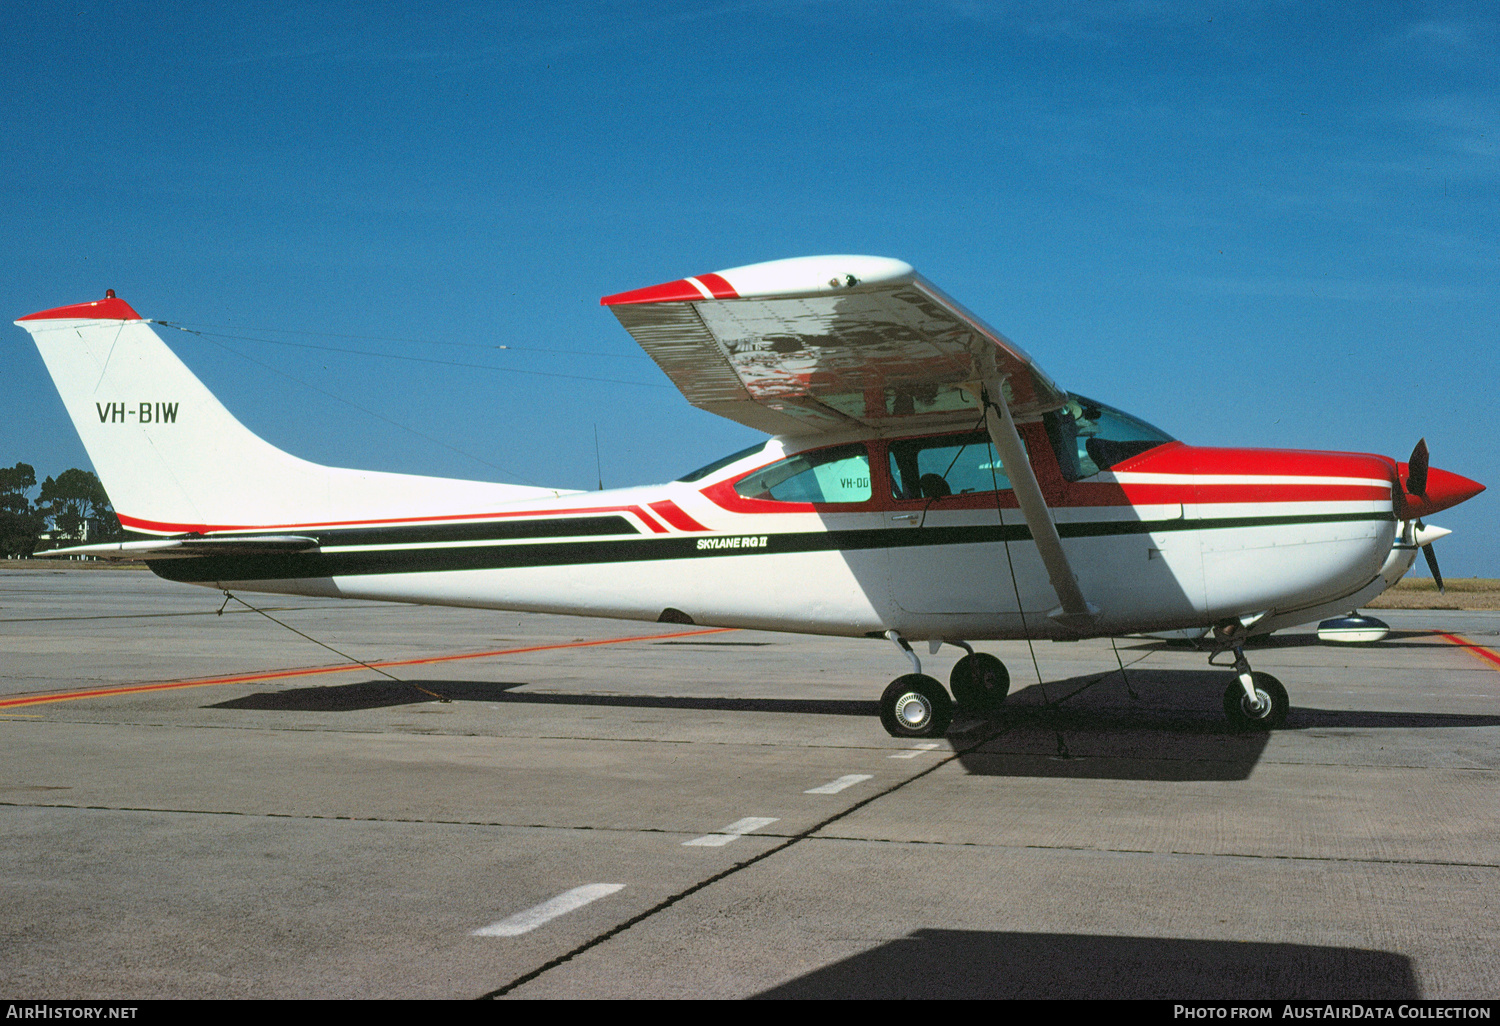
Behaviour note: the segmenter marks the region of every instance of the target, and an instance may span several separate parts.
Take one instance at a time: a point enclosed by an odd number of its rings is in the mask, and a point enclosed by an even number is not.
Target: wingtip
[[[602,306],[771,297],[789,295],[837,292],[862,285],[888,284],[915,278],[915,272],[910,264],[890,258],[853,255],[826,255],[784,259],[732,268],[603,297]]]
[[[739,297],[739,293],[718,273],[710,273],[603,297],[599,300],[603,306],[674,302],[688,302],[715,299],[731,299]]]

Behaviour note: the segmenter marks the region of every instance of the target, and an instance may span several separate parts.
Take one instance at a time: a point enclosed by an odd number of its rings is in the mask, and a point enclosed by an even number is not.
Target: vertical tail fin
[[[269,444],[240,423],[162,341],[146,321],[111,291],[104,300],[35,313],[14,322],[31,334],[88,453],[125,528],[161,534],[474,513],[496,504],[557,495],[557,490],[330,468],[299,459]]]

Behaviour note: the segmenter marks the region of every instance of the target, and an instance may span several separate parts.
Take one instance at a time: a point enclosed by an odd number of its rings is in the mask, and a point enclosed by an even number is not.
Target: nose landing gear
[[[1233,650],[1235,654],[1234,670],[1237,678],[1226,688],[1223,699],[1223,708],[1231,728],[1237,731],[1270,731],[1283,726],[1289,710],[1289,698],[1285,688],[1277,678],[1264,672],[1252,672],[1241,647],[1236,645]]]

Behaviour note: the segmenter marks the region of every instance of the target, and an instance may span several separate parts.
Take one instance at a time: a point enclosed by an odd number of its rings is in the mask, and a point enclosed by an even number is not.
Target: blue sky
[[[756,440],[754,432],[688,407],[597,300],[609,293],[750,262],[822,252],[901,257],[1026,348],[1061,385],[1122,407],[1193,443],[1408,453],[1425,434],[1437,465],[1500,486],[1496,310],[1500,308],[1499,15],[1487,4],[773,2],[640,4],[105,4],[11,5],[6,18],[12,57],[0,65],[0,120],[10,131],[0,163],[0,297],[12,317],[117,291],[144,315],[240,338],[163,334],[241,420],[276,444],[308,459],[347,466],[586,488],[595,485],[595,426],[606,486],[663,480]],[[26,334],[10,328],[4,348],[0,465],[29,461],[43,475],[89,464]],[[1446,575],[1500,577],[1491,492],[1433,520],[1457,532],[1439,546]]]

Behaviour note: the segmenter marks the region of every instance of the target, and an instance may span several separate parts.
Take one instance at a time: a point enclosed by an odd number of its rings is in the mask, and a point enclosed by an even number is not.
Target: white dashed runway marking
[[[936,742],[924,742],[911,749],[893,754],[888,758],[899,759],[910,759],[929,751],[939,748],[940,744]]]
[[[776,822],[778,818],[754,817],[746,817],[728,825],[719,831],[684,842],[682,846],[722,846],[739,837]]]
[[[854,785],[873,778],[872,774],[849,774],[823,785],[806,790],[805,794],[836,794]]]
[[[483,928],[472,931],[471,936],[490,936],[511,937],[526,933],[555,918],[623,889],[625,884],[596,883],[572,889],[531,908],[513,915]]]

